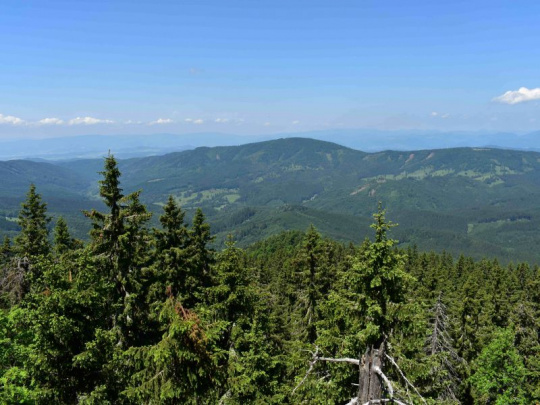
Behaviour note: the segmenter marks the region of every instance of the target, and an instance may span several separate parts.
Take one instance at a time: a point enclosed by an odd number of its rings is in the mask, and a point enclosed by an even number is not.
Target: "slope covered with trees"
[[[85,211],[91,225],[90,240],[85,244],[71,237],[65,220],[59,220],[49,236],[47,205],[33,185],[19,213],[20,232],[13,242],[6,238],[1,248],[0,373],[2,403],[163,404],[313,403],[318,404],[411,403],[535,403],[540,401],[540,268],[524,264],[500,265],[495,259],[474,260],[465,256],[419,252],[416,248],[398,249],[390,234],[392,226],[381,207],[377,208],[372,226],[375,235],[358,246],[323,238],[315,227],[278,234],[241,250],[230,237],[221,251],[211,249],[213,234],[202,210],[197,210],[187,224],[185,211],[172,196],[164,203],[157,228],[150,225],[151,215],[138,192],[124,193],[116,160],[109,155],[98,186],[103,208]]]
[[[391,217],[401,225],[393,231],[403,247],[416,245],[425,250],[448,251],[456,255],[464,253],[479,259],[485,254],[499,258],[501,262],[522,261],[539,262],[540,255],[535,247],[540,243],[540,211],[537,202],[540,197],[540,154],[532,152],[470,148],[400,152],[391,151],[369,154],[330,143],[305,139],[283,139],[235,147],[202,148],[161,156],[118,161],[124,175],[122,183],[127,193],[143,189],[140,199],[154,215],[150,220],[152,226],[159,226],[158,218],[170,195],[186,212],[189,221],[201,207],[212,224],[216,236],[214,246],[224,248],[228,233],[232,233],[241,247],[286,230],[306,230],[312,223],[324,235],[340,241],[359,243],[367,236],[372,213],[377,210],[377,202],[382,200]],[[75,160],[56,164],[18,161],[0,163],[0,234],[14,237],[18,230],[16,221],[19,203],[31,182],[36,185],[47,202],[51,217],[64,216],[76,238],[87,239],[89,222],[84,220],[80,210],[104,209],[97,184],[102,164],[101,160]]]

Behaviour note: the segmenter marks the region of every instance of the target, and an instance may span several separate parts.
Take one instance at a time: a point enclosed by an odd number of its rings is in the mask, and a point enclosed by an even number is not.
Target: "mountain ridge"
[[[161,155],[173,151],[189,150],[203,146],[232,146],[285,138],[306,138],[334,142],[350,148],[367,152],[375,152],[385,150],[397,150],[404,151],[461,147],[490,147],[520,150],[540,150],[540,131],[522,134],[505,132],[471,131],[402,130],[389,131],[361,129],[339,129],[267,134],[261,135],[240,135],[215,132],[205,132],[185,134],[158,133],[143,135],[83,135],[53,138],[33,138],[0,140],[0,160],[23,159],[71,160],[101,157],[111,151],[119,158],[125,158]]]
[[[429,149],[414,151],[385,151],[374,153],[361,152],[335,143],[301,138],[286,138],[237,146],[205,147],[160,156],[119,159],[123,187],[126,192],[143,189],[141,197],[154,213],[154,225],[168,196],[172,194],[188,213],[201,206],[217,232],[219,244],[231,231],[242,246],[281,231],[291,229],[305,230],[312,222],[325,234],[340,240],[359,242],[369,233],[368,225],[379,200],[387,208],[389,218],[401,225],[394,229],[403,246],[416,244],[423,249],[447,250],[453,253],[463,252],[478,257],[487,254],[505,261],[514,260],[540,261],[540,257],[533,249],[540,241],[540,208],[537,203],[540,198],[540,153],[488,148]],[[62,214],[74,220],[80,235],[84,235],[84,220],[76,210],[98,204],[98,171],[102,169],[102,159],[49,163],[28,163],[27,167],[43,167],[47,169],[17,180],[19,187],[0,198],[0,217],[12,217],[17,208],[12,202],[18,198],[23,201],[22,189],[33,180],[56,215]],[[59,173],[66,172],[66,184],[54,183],[55,177],[47,174],[52,166]],[[74,209],[66,211],[59,199],[60,194],[71,198]],[[13,224],[9,230],[0,223],[0,229],[13,234]],[[62,189],[71,191],[64,195]]]

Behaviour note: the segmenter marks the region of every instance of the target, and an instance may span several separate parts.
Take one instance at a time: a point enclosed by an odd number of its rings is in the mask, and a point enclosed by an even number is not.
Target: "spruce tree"
[[[3,266],[8,263],[13,254],[13,248],[11,244],[11,239],[7,236],[5,236],[2,244],[0,247],[0,266]]]
[[[395,225],[385,220],[385,213],[380,204],[378,211],[374,216],[375,222],[371,226],[375,231],[375,239],[353,264],[352,271],[355,276],[350,281],[354,284],[358,283],[359,291],[358,299],[360,306],[365,308],[366,325],[363,332],[365,343],[364,364],[360,372],[358,397],[361,404],[373,399],[382,398],[383,386],[380,376],[376,374],[376,367],[384,371],[386,360],[385,356],[388,352],[387,342],[391,336],[399,331],[401,318],[402,307],[406,300],[406,290],[411,281],[411,276],[404,271],[405,257],[394,250],[395,240],[388,238],[387,232]]]
[[[71,250],[74,246],[74,242],[70,236],[67,224],[63,217],[59,217],[57,221],[56,225],[54,229],[54,249],[57,255],[61,255]]]
[[[151,215],[140,201],[139,192],[123,195],[119,178],[121,174],[114,157],[110,154],[105,160],[105,169],[101,172],[103,179],[99,181],[100,187],[100,194],[109,211],[104,213],[94,210],[84,213],[93,220],[91,233],[92,240],[91,247],[100,262],[99,266],[104,275],[114,287],[108,298],[113,313],[111,317],[111,327],[117,331],[120,347],[126,346],[138,340],[141,336],[136,330],[142,314],[141,309],[145,300],[141,290],[142,268],[150,258],[148,252],[149,246],[148,235],[144,227]]]
[[[18,218],[18,222],[21,230],[15,241],[18,255],[21,257],[26,257],[30,258],[35,256],[48,254],[50,251],[50,244],[48,239],[49,231],[47,227],[51,219],[46,213],[46,203],[42,202],[41,195],[37,193],[35,185],[31,183],[27,196],[26,201],[22,203]]]
[[[168,294],[182,301],[188,293],[186,285],[186,280],[189,273],[188,269],[190,256],[188,249],[190,240],[188,233],[188,229],[184,221],[185,213],[177,204],[173,197],[169,196],[167,203],[163,208],[164,212],[159,219],[163,229],[154,229],[154,237],[156,246],[154,272],[155,282],[152,287],[152,300],[160,302],[164,302]]]
[[[379,203],[378,212],[374,214],[375,221],[371,226],[375,231],[375,240],[364,242],[357,256],[352,259],[351,266],[342,273],[338,284],[324,305],[325,319],[321,323],[321,332],[317,342],[320,349],[332,353],[336,357],[345,357],[345,363],[354,358],[353,363],[360,366],[359,375],[349,367],[332,366],[341,385],[334,387],[340,398],[352,394],[350,386],[355,383],[358,387],[351,402],[363,404],[372,400],[382,400],[387,394],[388,384],[384,383],[381,375],[388,372],[388,357],[393,355],[390,344],[408,335],[408,328],[415,311],[411,307],[410,300],[407,296],[408,289],[414,279],[405,270],[406,257],[395,249],[396,241],[388,238],[388,231],[395,225],[386,220],[384,211]]]
[[[319,320],[319,307],[320,301],[327,287],[326,273],[324,256],[330,254],[330,248],[327,252],[323,248],[323,242],[321,236],[312,224],[308,229],[305,235],[300,249],[294,262],[296,291],[297,300],[296,303],[297,309],[300,313],[301,327],[305,330],[306,340],[311,344],[315,343],[317,336],[317,323]]]
[[[186,295],[184,301],[185,305],[189,308],[193,308],[197,303],[206,302],[208,298],[205,290],[212,286],[211,265],[214,263],[213,252],[207,245],[212,242],[214,238],[211,234],[210,228],[200,207],[196,212],[189,233],[189,245],[188,249],[189,259],[189,273],[186,279]]]

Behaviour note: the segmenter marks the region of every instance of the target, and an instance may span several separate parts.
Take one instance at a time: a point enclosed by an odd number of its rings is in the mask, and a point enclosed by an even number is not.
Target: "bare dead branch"
[[[392,357],[385,353],[385,357],[390,360],[390,361],[394,366],[397,370],[403,379],[416,393],[420,398],[424,404],[427,404],[425,400],[413,384],[407,379],[402,371],[395,361]]]
[[[347,363],[356,365],[360,365],[360,361],[358,359],[348,358],[334,358],[318,357],[317,360],[322,361],[338,363]]]
[[[394,391],[392,386],[389,380],[386,376],[378,366],[374,366],[373,369],[374,372],[379,375],[381,379],[382,379],[387,387],[388,393],[390,397],[390,399],[392,399],[394,395]]]
[[[316,345],[316,349],[314,353],[313,352],[312,360],[310,363],[309,367],[304,377],[297,386],[293,389],[292,394],[293,396],[296,391],[299,388],[303,385],[310,374],[319,358],[318,355],[319,349]]]
[[[382,404],[389,403],[400,405],[409,405],[407,404],[395,399],[375,399],[369,401],[362,405],[378,405]],[[347,404],[345,405],[350,405],[348,404]]]

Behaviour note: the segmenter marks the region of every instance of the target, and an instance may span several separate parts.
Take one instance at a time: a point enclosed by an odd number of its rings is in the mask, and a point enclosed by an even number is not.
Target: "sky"
[[[256,0],[177,0],[173,1],[111,0],[76,1],[70,0],[2,0],[0,18],[0,139],[52,137],[88,134],[136,134],[214,132],[245,135],[351,128],[388,130],[489,131],[526,132],[540,130],[540,1],[470,1]]]

